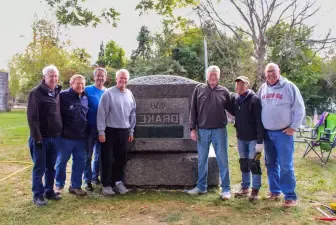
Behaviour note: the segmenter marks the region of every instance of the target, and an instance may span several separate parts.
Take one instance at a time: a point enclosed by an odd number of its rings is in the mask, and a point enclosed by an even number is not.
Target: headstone
[[[8,81],[8,73],[6,72],[0,72],[0,112],[5,112],[9,110],[8,103],[9,96]]]
[[[137,106],[136,112],[137,120],[135,131],[135,140],[130,146],[129,158],[125,170],[125,183],[130,186],[153,187],[177,187],[194,186],[197,181],[197,144],[190,139],[189,120],[189,114],[191,98],[193,92],[198,82],[178,76],[162,75],[153,75],[133,79],[129,81],[128,87],[132,92],[135,98]],[[209,157],[208,186],[219,185],[219,175],[217,163],[215,157]]]

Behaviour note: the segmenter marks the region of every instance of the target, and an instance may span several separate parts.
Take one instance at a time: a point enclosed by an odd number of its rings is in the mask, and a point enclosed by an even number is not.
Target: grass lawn
[[[62,200],[58,202],[49,201],[48,206],[39,208],[32,204],[31,181],[31,159],[27,145],[28,129],[25,111],[14,111],[9,113],[0,113],[0,220],[0,224],[36,224],[40,225],[45,224],[146,224],[197,224],[201,225],[214,224],[317,224],[312,218],[322,216],[308,201],[313,200],[328,204],[336,199],[332,197],[336,192],[336,181],[335,177],[336,165],[336,160],[333,156],[325,167],[311,152],[305,159],[301,158],[305,145],[301,144],[296,146],[295,170],[297,179],[297,193],[299,197],[299,203],[297,207],[290,209],[282,209],[282,202],[272,202],[262,199],[254,204],[250,203],[245,199],[232,199],[226,202],[219,200],[219,189],[212,189],[209,194],[194,197],[188,196],[181,191],[171,190],[135,190],[125,196],[103,197],[97,189],[84,198],[74,196],[65,191]],[[229,142],[230,180],[231,178],[232,191],[239,189],[241,179],[238,161],[234,131],[230,125],[229,130],[230,137]],[[263,186],[261,190],[261,196],[265,196],[268,191],[264,162],[263,163]],[[8,178],[8,176],[22,169],[22,171]]]

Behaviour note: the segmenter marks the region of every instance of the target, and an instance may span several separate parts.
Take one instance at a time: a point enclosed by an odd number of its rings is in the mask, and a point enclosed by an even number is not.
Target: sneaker
[[[103,195],[110,196],[115,195],[115,193],[112,188],[113,187],[108,186],[106,187],[102,187],[102,191]]]
[[[116,184],[114,188],[114,191],[120,194],[123,194],[121,195],[128,193],[126,192],[130,192],[129,191],[124,185],[121,181],[120,183]]]
[[[222,192],[220,195],[221,199],[224,200],[229,200],[231,197],[231,195],[229,191],[225,192]]]
[[[258,198],[259,189],[253,188],[252,187],[252,191],[249,197],[249,201],[253,202],[254,201],[258,200],[259,196]]]
[[[90,192],[94,190],[94,189],[91,183],[87,183],[85,186],[85,190],[90,191]]]
[[[242,187],[239,192],[237,192],[233,195],[236,197],[247,197],[249,195],[249,191],[250,192],[248,187]]]
[[[61,194],[64,189],[64,187],[60,187],[56,186],[55,187],[54,189],[55,193]]]
[[[53,193],[51,194],[46,194],[45,192],[44,196],[46,199],[51,200],[56,200],[57,201],[62,199],[62,195],[61,197],[60,193],[51,192]]]
[[[45,200],[43,196],[41,197],[37,197],[33,199],[33,203],[37,206],[43,206],[47,205],[47,200]]]
[[[207,190],[203,191],[202,191],[197,187],[196,187],[186,192],[190,195],[196,195],[203,194],[207,193]]]
[[[285,200],[283,204],[283,207],[288,208],[295,207],[297,205],[297,201],[295,200]]]
[[[273,201],[278,200],[280,200],[281,194],[275,193],[269,193],[266,197],[266,199]]]
[[[80,188],[72,188],[70,185],[69,190],[69,191],[72,195],[73,194],[80,196],[84,196],[88,193],[86,192]]]
[[[101,183],[99,179],[99,178],[96,179],[91,181],[92,184],[96,185],[100,185]]]

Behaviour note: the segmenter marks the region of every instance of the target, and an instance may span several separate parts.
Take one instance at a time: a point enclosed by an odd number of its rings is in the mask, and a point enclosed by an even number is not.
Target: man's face
[[[122,72],[120,73],[119,74],[116,80],[117,84],[117,87],[121,89],[125,89],[128,81],[128,75],[127,77],[126,73]]]
[[[59,78],[58,74],[54,71],[49,71],[44,77],[45,83],[50,89],[54,89],[57,85]]]
[[[265,71],[265,75],[267,82],[271,85],[275,85],[279,79],[280,77],[280,72],[278,68],[275,66],[271,65],[267,67],[266,67]]]
[[[95,84],[99,86],[103,86],[106,81],[106,76],[105,72],[101,70],[97,70],[95,75],[94,78]]]
[[[80,78],[75,79],[71,84],[71,88],[77,93],[80,94],[82,94],[84,90],[85,84],[84,80]]]
[[[209,84],[212,85],[216,85],[218,83],[219,79],[219,72],[209,72],[207,75],[207,79]]]
[[[239,80],[236,82],[235,89],[236,93],[240,95],[243,95],[248,89],[248,84],[243,82],[244,81]]]

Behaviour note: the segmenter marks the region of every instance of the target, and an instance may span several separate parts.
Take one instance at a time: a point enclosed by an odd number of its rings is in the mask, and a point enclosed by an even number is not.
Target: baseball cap
[[[242,82],[246,83],[250,84],[249,78],[245,76],[240,76],[236,78],[235,81],[235,82],[240,81],[244,81]]]

